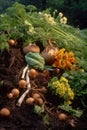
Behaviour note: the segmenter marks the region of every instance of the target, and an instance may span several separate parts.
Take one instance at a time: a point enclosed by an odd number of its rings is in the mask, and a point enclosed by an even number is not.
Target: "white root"
[[[21,78],[24,79],[27,71],[28,69],[28,64],[23,70],[23,72]]]
[[[31,87],[29,76],[29,69],[28,71],[27,66],[24,72],[25,74],[26,72],[26,77],[27,87],[26,91],[22,94],[18,101],[16,105],[20,107],[24,99],[27,95],[28,94]],[[24,74],[23,75],[24,77]]]

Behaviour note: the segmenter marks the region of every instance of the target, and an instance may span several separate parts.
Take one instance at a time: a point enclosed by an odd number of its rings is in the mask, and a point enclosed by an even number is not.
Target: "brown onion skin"
[[[37,44],[31,43],[33,44],[30,44],[24,47],[23,50],[23,51],[25,54],[29,52],[35,52],[40,53],[40,49],[39,46],[35,45]]]
[[[57,53],[59,49],[54,45],[52,44],[48,44],[45,48],[41,53],[42,57],[46,60],[45,61],[48,65],[52,65],[54,62],[56,53]]]

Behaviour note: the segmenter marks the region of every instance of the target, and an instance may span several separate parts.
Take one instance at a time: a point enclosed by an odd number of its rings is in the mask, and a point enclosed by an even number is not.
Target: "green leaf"
[[[62,105],[60,105],[57,107],[68,112],[74,116],[78,117],[79,118],[82,116],[83,112],[83,111],[78,108],[79,109],[73,109],[72,106],[70,106],[66,104]]]
[[[40,115],[45,112],[44,105],[40,106],[36,105],[34,107],[34,112],[39,115]]]

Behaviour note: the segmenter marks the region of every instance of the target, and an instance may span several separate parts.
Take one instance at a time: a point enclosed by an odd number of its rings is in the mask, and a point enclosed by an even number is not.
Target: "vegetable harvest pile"
[[[0,100],[4,100],[3,95],[9,104],[7,107],[4,103],[4,101],[0,103],[0,121],[4,117],[12,118],[11,115],[14,114],[15,110],[22,109],[23,106],[27,107],[36,114],[42,118],[44,124],[51,130],[53,119],[52,121],[52,116],[57,120],[64,121],[73,127],[77,126],[76,125],[76,121],[80,119],[84,114],[86,110],[87,106],[86,98],[87,92],[87,40],[86,33],[87,35],[87,30],[80,30],[79,28],[75,28],[67,24],[67,18],[60,12],[56,10],[51,14],[49,9],[45,10],[42,12],[38,12],[36,7],[31,5],[25,6],[19,3],[15,3],[12,7],[7,8],[6,12],[4,14],[0,14],[0,56],[1,60],[0,65],[0,91],[3,91],[5,88],[5,92],[0,92]],[[6,83],[6,75],[10,84]],[[12,78],[9,73],[14,75]],[[10,104],[13,104],[12,107]]]

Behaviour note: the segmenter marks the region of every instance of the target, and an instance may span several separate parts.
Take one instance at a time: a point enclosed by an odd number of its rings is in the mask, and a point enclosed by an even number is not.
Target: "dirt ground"
[[[30,79],[32,89],[30,92],[39,92],[42,96],[45,102],[45,110],[49,117],[49,122],[44,122],[43,120],[43,116],[41,115],[36,114],[33,109],[33,106],[30,106],[26,104],[25,100],[27,97],[24,100],[21,106],[19,108],[16,104],[18,100],[21,95],[25,90],[20,90],[20,96],[16,98],[10,99],[8,99],[7,94],[10,93],[13,88],[18,88],[18,82],[22,73],[23,69],[26,65],[25,58],[24,60],[24,55],[21,48],[17,46],[15,47],[10,47],[10,50],[8,51],[3,52],[5,53],[0,54],[0,81],[2,81],[4,82],[0,84],[0,108],[1,110],[4,106],[5,107],[9,109],[11,113],[9,117],[4,117],[0,116],[0,130],[69,130],[77,130],[82,129],[80,130],[87,129],[87,113],[86,111],[80,119],[76,119],[76,118],[69,114],[68,113],[68,117],[67,121],[60,121],[58,118],[57,113],[62,111],[57,109],[57,107],[60,102],[61,101],[58,101],[56,96],[53,96],[49,90],[46,87],[48,83],[48,82],[52,76],[55,76],[59,74],[59,72],[57,72],[57,70],[52,71],[48,73],[47,71],[39,71],[39,75],[34,79]],[[40,90],[42,87],[46,88],[46,91],[44,92],[40,91]]]

